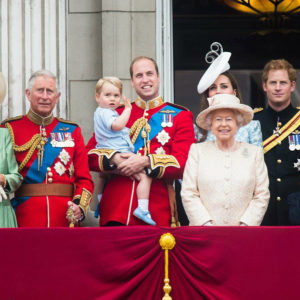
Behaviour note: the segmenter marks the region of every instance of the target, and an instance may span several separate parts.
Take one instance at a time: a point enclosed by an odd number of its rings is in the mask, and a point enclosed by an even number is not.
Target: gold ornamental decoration
[[[169,295],[172,289],[169,283],[170,282],[169,277],[169,260],[168,251],[173,249],[176,243],[174,236],[170,233],[166,233],[162,235],[161,236],[159,242],[159,243],[161,247],[165,252],[165,274],[164,285],[163,290],[165,294],[162,300],[172,300],[172,297]]]
[[[98,157],[98,162],[99,168],[101,171],[105,171],[104,169],[103,160],[105,156],[108,160],[114,155],[114,154],[118,152],[117,150],[107,149],[101,148],[103,149],[92,149],[87,153],[90,154],[96,154]]]
[[[177,160],[173,155],[159,154],[149,154],[148,156],[150,160],[150,166],[152,170],[159,168],[159,173],[157,176],[157,178],[162,178],[162,177],[164,174],[165,170],[167,167],[171,167],[180,168],[180,165]]]
[[[15,144],[15,140],[13,130],[10,124],[9,123],[5,123],[6,128],[8,129],[12,140],[13,146],[13,150],[17,152],[23,152],[28,150],[28,152],[25,157],[24,159],[19,166],[18,170],[19,170],[20,173],[29,160],[38,146],[40,145],[43,140],[42,136],[39,133],[34,135],[29,141],[24,144],[20,146],[19,146]]]
[[[148,122],[148,119],[146,118],[148,115],[147,111],[145,109],[143,117],[140,118],[136,120],[130,129],[129,135],[131,138],[132,145],[133,143],[134,145],[140,133],[141,133],[141,136],[144,141],[144,155],[146,155],[151,152],[150,151],[150,140],[149,135],[151,131],[151,127]]]

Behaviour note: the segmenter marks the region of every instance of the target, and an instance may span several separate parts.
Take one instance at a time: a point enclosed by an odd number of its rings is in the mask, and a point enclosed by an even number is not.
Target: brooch
[[[162,144],[163,145],[164,145],[169,141],[170,137],[168,133],[163,129],[163,130],[158,133],[157,138],[158,142]]]

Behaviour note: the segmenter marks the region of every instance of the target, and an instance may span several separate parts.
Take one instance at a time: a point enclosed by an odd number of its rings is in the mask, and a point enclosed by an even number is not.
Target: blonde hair
[[[122,87],[123,87],[122,83],[120,79],[116,77],[112,77],[112,76],[110,77],[104,77],[98,80],[98,82],[96,84],[95,90],[97,94],[100,94],[103,86],[105,83],[109,83],[113,85],[118,88],[121,94],[122,94]]]
[[[266,83],[268,80],[268,76],[270,71],[275,70],[286,70],[288,74],[289,79],[291,82],[296,81],[296,71],[292,65],[287,60],[283,59],[277,59],[269,61],[265,66],[262,72],[262,79],[263,83]]]

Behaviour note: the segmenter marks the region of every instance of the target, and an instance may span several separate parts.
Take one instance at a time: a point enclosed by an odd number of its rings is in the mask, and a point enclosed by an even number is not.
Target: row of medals
[[[293,134],[289,136],[288,135],[289,146],[289,150],[291,151],[300,150],[300,134]]]
[[[293,134],[288,136],[289,146],[289,150],[291,151],[300,150],[300,135],[298,131],[297,129],[297,131],[292,133]],[[276,130],[275,128],[274,132],[277,136],[281,135],[280,127],[283,125],[278,120]]]

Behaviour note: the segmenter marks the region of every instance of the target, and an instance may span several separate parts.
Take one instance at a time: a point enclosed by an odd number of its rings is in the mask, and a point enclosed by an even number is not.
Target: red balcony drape
[[[168,231],[176,238],[176,245],[169,253],[169,276],[172,289],[171,296],[173,300],[197,299],[246,300],[289,300],[300,299],[299,281],[300,277],[300,227],[194,227],[166,228],[147,226],[129,227],[56,229],[0,229],[0,256],[2,260],[0,271],[0,299],[30,300],[58,300],[62,299],[83,300],[154,300],[163,298],[164,260],[164,253],[159,244],[160,236]]]

